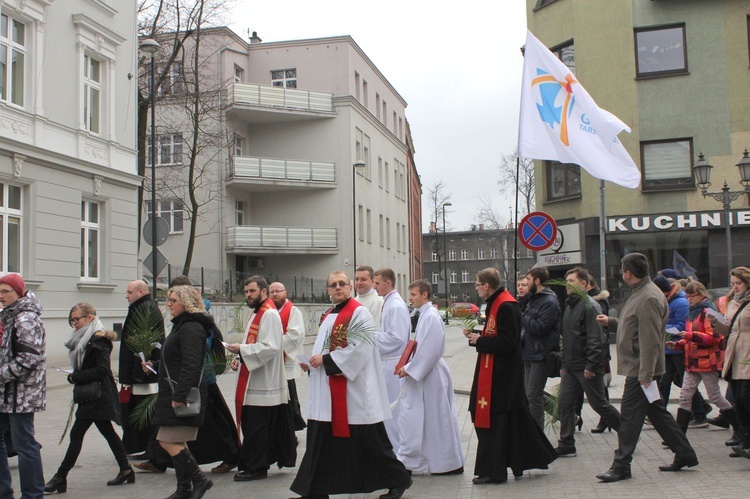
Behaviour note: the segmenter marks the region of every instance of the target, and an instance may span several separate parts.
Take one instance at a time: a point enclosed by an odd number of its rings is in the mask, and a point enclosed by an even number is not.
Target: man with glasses
[[[140,428],[130,422],[130,413],[148,396],[158,392],[157,375],[143,369],[138,351],[134,352],[128,344],[128,339],[134,335],[142,335],[151,330],[160,335],[148,359],[154,363],[160,359],[161,345],[164,340],[164,320],[157,304],[149,293],[149,289],[145,282],[137,280],[129,283],[126,289],[126,298],[129,304],[126,318],[122,328],[118,373],[119,381],[121,385],[120,398],[122,417],[123,443],[128,454],[145,451],[150,441],[155,441],[156,428],[152,427]],[[146,469],[163,473],[164,469],[155,466]],[[145,459],[149,458],[144,454],[136,458]]]
[[[380,359],[374,336],[377,332],[369,311],[350,295],[352,288],[348,277],[343,271],[334,271],[327,279],[328,292],[334,306],[323,318],[309,362],[300,364],[301,368],[310,373],[307,410],[308,422],[306,451],[291,489],[305,497],[326,497],[330,494],[368,493],[381,489],[388,489],[388,493],[381,495],[380,499],[399,499],[411,485],[412,481],[405,467],[395,456],[384,426],[383,421],[391,416]]]
[[[284,354],[284,364],[290,399],[289,403],[294,417],[294,430],[298,431],[307,427],[302,415],[296,388],[296,378],[299,372],[297,356],[302,353],[305,335],[305,325],[302,313],[287,297],[287,292],[283,283],[279,282],[269,284],[269,291],[270,297],[279,312],[284,336],[282,341]]]
[[[621,422],[618,434],[618,448],[613,462],[609,470],[596,476],[604,482],[614,482],[631,478],[631,461],[646,415],[662,439],[675,454],[673,464],[658,467],[662,471],[678,471],[685,467],[697,466],[698,459],[686,436],[678,426],[673,417],[666,409],[655,384],[665,370],[663,333],[668,315],[667,300],[657,286],[650,280],[648,260],[641,253],[630,253],[621,259],[622,280],[633,290],[623,307],[619,319],[601,315],[597,316],[597,323],[617,331],[618,374],[626,376],[621,406]]]
[[[46,345],[45,330],[40,318],[42,307],[34,294],[26,290],[23,278],[18,274],[11,273],[0,277],[0,301],[3,307],[0,316],[2,331],[2,341],[0,345],[0,497],[13,497],[11,476],[4,437],[9,429],[14,447],[18,455],[18,468],[21,485],[21,497],[39,499],[43,497],[44,481],[40,446],[34,435],[34,414],[46,409]]]
[[[273,300],[269,298],[267,281],[261,276],[251,276],[244,281],[244,294],[251,313],[242,344],[225,345],[228,351],[239,355],[233,362],[232,369],[239,371],[235,394],[235,405],[238,422],[241,426],[243,437],[237,472],[234,476],[234,481],[253,481],[267,478],[267,472],[272,464],[277,463],[279,468],[296,466],[296,444],[290,410],[282,347],[283,337],[282,321]]]

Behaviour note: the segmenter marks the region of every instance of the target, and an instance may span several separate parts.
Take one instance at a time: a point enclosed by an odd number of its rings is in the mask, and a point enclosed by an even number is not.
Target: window
[[[242,83],[244,76],[244,70],[240,67],[238,65],[234,65],[234,82],[237,83]]]
[[[245,202],[241,201],[235,201],[235,225],[240,226],[244,226],[245,210]]]
[[[431,252],[432,260],[433,261],[438,261],[438,252],[434,251]]]
[[[432,284],[433,284],[437,285],[439,282],[439,273],[435,272],[433,272],[432,275]]]
[[[496,259],[498,256],[498,252],[497,248],[491,248],[490,251],[490,258],[492,259]]]
[[[297,73],[296,68],[286,69],[272,70],[271,75],[272,85],[277,87],[292,88],[297,88]]]
[[[157,136],[157,143],[156,152],[157,156],[156,161],[157,166],[182,165],[182,150],[183,140],[181,134],[164,134]],[[152,164],[150,142],[151,140],[149,135],[148,142],[149,146],[147,152],[148,158],[148,165]],[[240,149],[241,147],[241,137],[240,139]]]
[[[360,77],[359,73],[355,72],[355,97],[357,101],[361,102],[360,85]]]
[[[364,161],[366,165],[364,169],[364,176],[367,180],[371,180],[372,173],[371,172],[371,166],[370,149],[371,141],[369,136],[363,134],[363,156],[362,160]]]
[[[546,161],[547,175],[547,192],[549,200],[563,199],[567,198],[580,197],[581,193],[581,179],[580,168],[578,165],[553,161]]]
[[[399,126],[399,130],[398,137],[402,139],[403,137],[403,122],[401,117],[398,118]]]
[[[358,210],[358,238],[360,241],[364,241],[364,209],[362,205],[359,205]]]
[[[401,252],[401,225],[398,221],[396,224],[396,248],[397,252]]]
[[[692,139],[688,138],[670,140],[641,142],[641,160],[643,180],[642,185],[642,190],[658,190],[691,188],[695,185],[692,170],[693,162]]]
[[[185,93],[183,67],[182,61],[174,61],[169,67],[164,79],[157,91],[157,95],[161,96],[170,95],[177,95]],[[238,68],[235,65],[235,71]],[[235,78],[237,77],[235,72]]]
[[[379,121],[381,117],[381,110],[380,105],[381,107],[381,101],[380,97],[378,93],[376,93],[376,117]]]
[[[407,241],[406,237],[405,224],[402,224],[402,252],[405,253],[407,252]]]
[[[462,250],[461,251],[461,260],[468,260],[468,250],[464,249]]]
[[[379,237],[380,247],[384,247],[385,243],[384,232],[384,219],[383,215],[379,215],[379,233],[380,239]],[[433,252],[433,261],[435,261],[436,254],[437,253]]]
[[[242,156],[243,154],[243,148],[244,138],[236,135],[235,137],[234,148],[234,155],[237,156]],[[181,136],[180,138],[180,158],[181,156]]]
[[[81,278],[85,280],[99,280],[100,250],[100,207],[98,203],[82,200],[81,205]]]
[[[84,55],[84,73],[83,77],[84,93],[84,106],[83,108],[85,129],[93,133],[100,134],[100,99],[102,89],[101,82],[101,63],[88,55]]]
[[[382,107],[382,115],[383,123],[387,128],[387,104],[385,100],[383,100]]]
[[[456,294],[451,294],[450,297],[450,301],[455,303],[456,302],[458,301],[458,295]]]
[[[571,73],[575,74],[575,48],[572,40],[563,44],[562,44],[550,49],[571,72]]]
[[[388,192],[390,191],[390,186],[389,169],[389,165],[387,161],[384,164],[384,173],[385,187],[385,191]]]
[[[644,28],[635,29],[636,71],[636,77],[646,77],[688,73],[686,41],[685,24]]]
[[[463,271],[462,272],[462,281],[463,283],[467,283],[471,281],[470,280],[469,272],[465,270]]]
[[[391,248],[391,243],[390,222],[390,218],[386,218],[386,248],[389,249]]]
[[[485,259],[485,250],[483,249],[478,249],[477,252],[477,259],[481,260]]]
[[[448,260],[453,261],[457,260],[456,259],[456,251],[454,250],[449,250],[448,253]]]
[[[0,271],[5,272],[21,272],[22,237],[21,230],[21,224],[23,215],[22,208],[22,191],[21,187],[0,182],[0,240],[2,251],[0,254]]]
[[[180,200],[173,199],[171,200],[158,200],[156,207],[156,216],[164,218],[168,222],[170,229],[170,234],[181,233],[183,232],[183,219],[184,215],[183,204]],[[151,219],[151,201],[146,201],[147,213],[148,218]]]
[[[368,243],[372,243],[372,223],[371,210],[367,208],[366,212],[367,228],[367,241]]]
[[[378,186],[383,189],[383,160],[379,156],[378,161]]]
[[[450,283],[453,284],[457,282],[457,272],[453,271],[451,271],[450,274]]]
[[[393,171],[394,175],[393,174],[394,186],[394,194],[398,199],[400,190],[398,179],[399,179],[398,174],[398,162],[399,161],[395,160],[395,167]]]
[[[20,106],[24,105],[25,59],[25,24],[3,13],[0,17],[0,100]]]
[[[365,108],[367,108],[369,103],[368,102],[368,86],[367,82],[363,79],[362,88],[362,93],[363,101],[362,101]]]
[[[397,114],[394,110],[393,113],[393,117],[392,115],[393,125],[393,130],[394,136],[397,132]]]

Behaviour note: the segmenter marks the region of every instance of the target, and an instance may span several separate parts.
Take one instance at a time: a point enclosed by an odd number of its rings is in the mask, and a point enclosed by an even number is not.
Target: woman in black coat
[[[167,304],[172,316],[173,328],[163,344],[159,372],[159,390],[156,402],[153,423],[160,428],[156,437],[160,445],[172,458],[177,478],[177,490],[169,499],[191,498],[200,499],[214,484],[202,473],[186,442],[196,440],[198,429],[204,422],[208,395],[203,374],[206,352],[206,342],[209,332],[205,326],[205,306],[199,292],[192,286],[174,286],[170,289]],[[175,409],[187,404],[187,396],[192,387],[199,387],[201,403],[200,411],[197,415],[188,417],[177,417]]]
[[[120,425],[120,413],[116,386],[111,370],[110,357],[113,347],[112,341],[116,336],[114,332],[104,330],[93,306],[87,303],[79,303],[69,311],[69,323],[74,329],[65,345],[69,350],[69,357],[73,370],[67,378],[70,383],[78,386],[89,383],[99,383],[99,394],[92,399],[75,401],[78,405],[73,426],[70,431],[70,442],[65,456],[57,472],[44,488],[45,493],[56,492],[67,492],[67,474],[73,468],[80,453],[85,434],[93,423],[108,443],[121,470],[114,479],[107,482],[107,485],[118,485],[135,482],[135,475],[129,463],[122,441],[112,425],[112,420]]]

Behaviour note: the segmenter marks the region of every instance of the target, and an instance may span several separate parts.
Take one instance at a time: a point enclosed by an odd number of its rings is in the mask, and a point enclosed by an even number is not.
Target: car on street
[[[480,314],[480,310],[478,306],[472,303],[464,302],[459,302],[457,303],[453,303],[450,307],[452,317],[464,317],[468,316],[470,317],[477,318]]]
[[[487,304],[485,303],[483,304],[482,304],[479,311],[478,324],[485,324],[486,320],[486,312]]]

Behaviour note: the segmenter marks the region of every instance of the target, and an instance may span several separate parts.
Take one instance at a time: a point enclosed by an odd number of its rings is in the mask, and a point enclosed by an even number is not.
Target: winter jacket
[[[0,313],[3,330],[2,342],[0,344],[0,413],[29,413],[43,411],[46,407],[46,333],[40,317],[43,309],[36,296],[28,290],[25,295],[13,304],[3,309]]]
[[[562,324],[563,368],[570,371],[581,371],[585,370],[601,374],[605,372],[606,351],[604,347],[606,343],[605,336],[600,326],[596,321],[596,317],[601,313],[601,309],[597,302],[587,295],[585,301],[576,295],[570,295],[566,300],[566,305],[563,315]]]
[[[684,330],[688,315],[689,309],[689,303],[683,290],[681,290],[669,298],[669,314],[667,322],[666,329],[674,327],[680,331]],[[667,348],[665,345],[665,355],[681,354],[683,351]],[[678,341],[680,338],[676,336],[666,335],[667,337],[665,341]]]
[[[76,413],[77,418],[96,420],[111,420],[121,425],[119,401],[115,382],[112,374],[110,358],[113,347],[113,341],[116,337],[115,333],[110,331],[98,331],[91,338],[86,346],[81,368],[68,375],[68,381],[74,384],[85,383],[93,381],[99,381],[101,385],[101,397],[96,400],[79,404]]]
[[[735,379],[750,380],[750,364],[746,363],[750,356],[750,303],[741,310],[730,331],[729,326],[733,318],[737,313],[742,304],[733,299],[729,299],[727,304],[726,325],[717,321],[714,325],[714,329],[723,335],[728,335],[725,357],[722,375],[725,379]],[[748,297],[745,301],[750,300]]]
[[[609,291],[605,290],[601,290],[598,288],[592,288],[588,293],[599,305],[601,309],[601,313],[605,315],[609,315],[610,305],[608,299],[610,295]],[[601,327],[605,337],[605,342],[604,346],[606,359],[611,361],[610,338],[609,330],[607,326],[599,326]],[[611,372],[608,369],[607,372]]]
[[[147,374],[143,372],[140,358],[130,348],[127,343],[128,337],[135,332],[138,315],[151,318],[153,326],[162,332],[160,344],[164,343],[164,324],[163,317],[157,305],[152,299],[149,293],[129,305],[127,316],[123,325],[119,355],[119,367],[118,372],[119,382],[124,385],[156,383],[157,375],[151,373]],[[150,360],[157,363],[160,356],[160,347],[156,347],[152,350]]]
[[[522,320],[523,327],[522,346],[522,355],[523,361],[544,361],[544,353],[559,350],[560,334],[560,305],[556,294],[549,287],[530,296]]]
[[[689,372],[720,372],[723,366],[724,351],[726,347],[726,339],[713,329],[707,318],[706,309],[713,308],[709,300],[705,299],[691,308],[687,322],[684,328],[685,338],[677,342],[676,349],[684,351],[685,359],[685,369]]]
[[[201,427],[204,421],[208,394],[205,380],[201,373],[203,369],[206,356],[206,339],[208,338],[211,325],[205,314],[184,312],[172,319],[173,327],[162,348],[162,353],[159,367],[158,384],[159,389],[154,413],[153,424],[157,426],[182,426]],[[185,403],[190,388],[200,386],[201,400],[201,410],[199,416],[182,418],[175,417],[171,401]],[[174,384],[174,388],[170,387],[167,377],[167,371]]]

